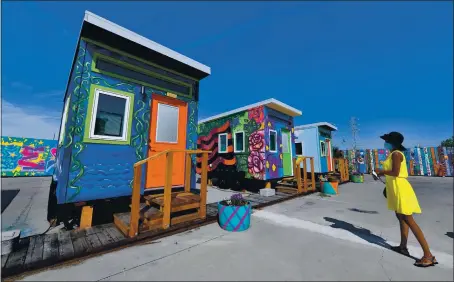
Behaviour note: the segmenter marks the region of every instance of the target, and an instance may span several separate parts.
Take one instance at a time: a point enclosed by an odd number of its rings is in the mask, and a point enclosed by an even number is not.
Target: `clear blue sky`
[[[341,144],[342,139],[347,140],[343,147],[351,145],[349,122],[351,116],[359,117],[359,142],[362,147],[377,147],[382,145],[379,135],[385,132],[399,130],[406,136],[406,145],[436,145],[453,134],[453,6],[452,2],[245,2],[95,2],[82,1],[69,3],[55,2],[2,2],[2,134],[52,138],[53,132],[58,133],[63,96],[84,12],[88,10],[207,65],[212,68],[212,75],[201,82],[200,119],[205,117],[272,97],[303,111],[303,115],[295,120],[297,125],[323,121],[334,123],[339,127],[334,143]]]

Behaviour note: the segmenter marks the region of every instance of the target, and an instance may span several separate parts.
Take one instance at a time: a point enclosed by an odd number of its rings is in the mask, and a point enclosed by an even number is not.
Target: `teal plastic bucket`
[[[246,230],[250,227],[251,207],[250,202],[246,205],[242,206],[228,206],[224,205],[219,202],[218,204],[218,208],[219,224],[222,229],[233,232],[238,232]]]

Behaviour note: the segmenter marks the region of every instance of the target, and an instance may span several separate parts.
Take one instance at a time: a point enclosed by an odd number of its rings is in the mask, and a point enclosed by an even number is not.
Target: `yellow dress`
[[[398,153],[402,154],[403,158],[400,168],[399,175],[396,177],[385,175],[386,179],[386,185],[387,199],[388,209],[404,215],[410,215],[414,213],[421,213],[421,209],[418,202],[416,195],[411,185],[408,181],[408,173],[405,156],[401,151],[395,151],[391,153],[383,163],[384,170],[392,170],[392,153]]]

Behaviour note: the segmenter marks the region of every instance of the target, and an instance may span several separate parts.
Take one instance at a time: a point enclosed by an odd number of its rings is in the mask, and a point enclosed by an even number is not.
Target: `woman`
[[[414,213],[421,213],[421,209],[413,189],[407,179],[408,174],[405,157],[402,151],[406,150],[402,145],[404,139],[403,135],[397,132],[391,132],[380,137],[385,141],[384,147],[391,152],[387,158],[383,163],[383,170],[377,169],[376,174],[386,176],[386,193],[388,209],[395,211],[397,217],[400,225],[401,241],[399,246],[392,247],[393,250],[402,254],[410,256],[407,248],[408,232],[409,228],[417,239],[423,250],[424,254],[422,258],[416,261],[415,266],[425,267],[432,266],[438,263],[435,258],[431,253],[427,242],[422,231],[415,221],[412,215]]]

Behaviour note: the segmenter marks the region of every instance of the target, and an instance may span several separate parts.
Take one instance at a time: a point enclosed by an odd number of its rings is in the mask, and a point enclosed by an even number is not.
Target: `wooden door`
[[[293,173],[292,165],[292,160],[291,141],[290,132],[287,130],[282,129],[281,132],[282,152],[283,172],[284,176],[291,176]]]
[[[163,151],[171,149],[186,150],[187,109],[187,103],[179,100],[160,95],[153,94],[150,117],[151,121],[150,126],[148,152],[148,157]],[[166,156],[162,155],[156,159],[148,162],[146,178],[146,189],[163,187],[165,179]],[[185,152],[173,153],[173,159],[172,186],[180,186],[184,185]]]

